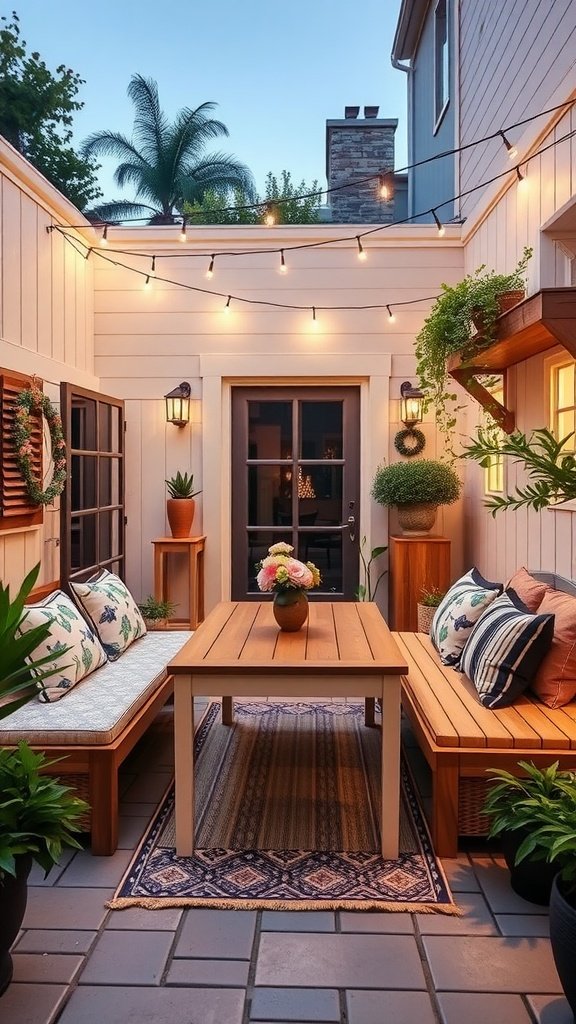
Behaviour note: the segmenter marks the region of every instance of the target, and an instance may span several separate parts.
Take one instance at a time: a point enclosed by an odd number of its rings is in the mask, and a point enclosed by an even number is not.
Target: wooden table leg
[[[178,856],[191,856],[194,851],[194,761],[193,757],[194,735],[194,705],[191,676],[176,675],[174,683],[174,724],[175,746],[175,812],[176,852]]]
[[[224,725],[231,726],[234,721],[234,706],[233,697],[229,696],[222,696],[222,722]]]
[[[400,781],[400,715],[401,677],[388,675],[383,677],[382,698],[382,749],[381,756],[382,782],[381,837],[382,857],[386,859],[394,859],[398,857],[399,849]]]
[[[365,721],[365,726],[369,727],[373,727],[375,724],[375,698],[371,697],[367,697],[365,700],[365,713],[364,717]]]

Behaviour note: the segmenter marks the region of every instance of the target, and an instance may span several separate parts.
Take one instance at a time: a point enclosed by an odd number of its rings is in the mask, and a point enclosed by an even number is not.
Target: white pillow
[[[42,671],[56,669],[55,673],[43,681],[39,699],[50,702],[61,698],[80,681],[106,662],[106,654],[91,626],[66,594],[58,590],[40,602],[24,607],[24,613],[17,629],[22,634],[41,624],[50,623],[50,634],[33,652],[30,660],[37,660],[51,654],[55,655],[54,663],[42,666]],[[64,655],[57,656],[65,647],[71,647]]]
[[[146,626],[136,602],[127,587],[119,577],[104,569],[83,583],[71,583],[70,586],[75,599],[89,617],[98,635],[109,660],[115,660],[136,640],[147,633]]]
[[[430,635],[443,663],[454,667],[458,666],[464,648],[472,630],[480,616],[502,591],[502,585],[486,581],[475,567],[450,587],[437,609],[432,622]]]

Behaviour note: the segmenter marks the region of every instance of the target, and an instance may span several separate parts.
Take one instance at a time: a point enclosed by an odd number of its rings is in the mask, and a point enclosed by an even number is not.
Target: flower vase
[[[308,599],[306,593],[301,590],[292,589],[276,592],[273,603],[273,613],[276,621],[282,631],[293,632],[298,631],[306,621],[308,616]]]

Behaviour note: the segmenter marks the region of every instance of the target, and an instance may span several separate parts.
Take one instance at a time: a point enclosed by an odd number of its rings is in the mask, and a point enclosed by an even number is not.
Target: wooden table
[[[195,629],[204,618],[204,557],[205,535],[196,537],[176,538],[171,537],[157,538],[152,541],[154,552],[154,597],[161,602],[169,599],[167,559],[171,554],[181,554],[187,558],[188,581],[188,617],[171,617],[168,628],[177,629]]]
[[[398,857],[400,785],[400,706],[401,676],[407,672],[407,665],[375,603],[348,603],[310,602],[309,621],[298,633],[282,633],[273,618],[271,601],[261,602],[222,602],[216,606],[167,668],[174,678],[176,852],[180,856],[190,856],[194,849],[194,773],[193,752],[195,695],[223,697],[223,722],[229,725],[232,719],[232,697],[365,697],[369,707],[377,696],[382,702],[382,753],[381,848],[383,858]]]

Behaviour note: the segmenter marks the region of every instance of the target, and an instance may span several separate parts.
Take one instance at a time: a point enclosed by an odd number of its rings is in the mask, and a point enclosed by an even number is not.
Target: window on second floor
[[[558,440],[565,437],[576,429],[576,364],[574,360],[562,360],[552,365],[551,374],[550,429]],[[572,436],[565,446],[565,451],[576,451],[576,436]]]
[[[437,129],[449,102],[449,53],[447,0],[437,0],[434,12],[434,103],[435,129]]]

